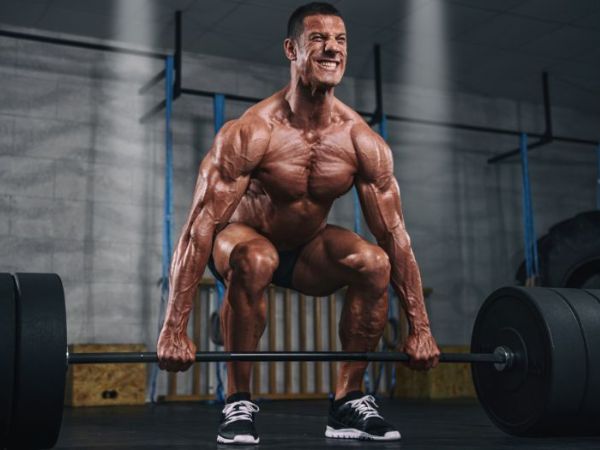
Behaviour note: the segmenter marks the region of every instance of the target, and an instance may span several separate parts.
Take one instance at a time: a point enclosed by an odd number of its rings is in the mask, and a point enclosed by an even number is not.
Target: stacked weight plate
[[[516,355],[514,366],[510,371],[499,371],[491,365],[472,365],[472,372],[476,390],[481,404],[492,421],[508,434],[530,436],[541,435],[600,434],[600,290],[504,287],[497,290],[488,297],[479,311],[473,330],[471,352],[493,351],[496,346],[507,345]]]
[[[53,274],[17,274],[13,276],[0,274],[0,331],[8,336],[1,341],[0,363],[3,367],[0,373],[6,383],[1,383],[0,414],[3,430],[1,447],[15,448],[52,448],[56,442],[61,427],[64,396],[66,366],[66,323],[63,287],[59,277]],[[12,324],[7,323],[12,317]],[[7,391],[6,386],[13,388]]]

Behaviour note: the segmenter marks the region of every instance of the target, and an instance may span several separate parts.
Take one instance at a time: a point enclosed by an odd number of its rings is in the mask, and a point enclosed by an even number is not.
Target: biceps
[[[241,176],[234,179],[224,179],[217,171],[205,177],[201,175],[197,184],[196,193],[194,200],[194,206],[188,220],[188,228],[191,236],[195,238],[212,237],[215,229],[227,223],[240,201],[247,188],[249,181],[249,176]]]
[[[227,180],[219,179],[214,182],[206,192],[205,196],[204,209],[211,217],[215,226],[221,225],[227,222],[233,213],[239,203],[249,184],[249,176],[241,176],[231,180]]]

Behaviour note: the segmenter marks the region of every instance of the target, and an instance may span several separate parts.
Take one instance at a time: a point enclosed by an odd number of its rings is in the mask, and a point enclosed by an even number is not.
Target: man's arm
[[[352,130],[352,138],[356,149],[359,167],[355,182],[367,224],[379,244],[389,256],[391,265],[391,284],[402,303],[410,326],[409,336],[404,348],[411,356],[411,365],[416,368],[427,368],[437,365],[439,350],[431,334],[430,326],[424,300],[420,273],[402,215],[400,193],[398,184],[393,174],[393,161],[391,151],[383,139],[362,122]]]
[[[174,253],[170,271],[170,289],[166,315],[158,345],[158,351],[161,368],[174,371],[187,369],[193,361],[195,350],[194,344],[187,336],[187,326],[195,292],[202,276],[211,253],[215,233],[227,224],[249,184],[251,172],[258,165],[268,145],[270,133],[267,124],[260,118],[250,117],[227,123],[217,135],[213,145],[201,164],[193,198],[192,206]]]

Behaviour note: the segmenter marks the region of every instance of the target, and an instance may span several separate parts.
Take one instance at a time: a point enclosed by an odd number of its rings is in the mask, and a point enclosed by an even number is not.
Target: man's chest
[[[256,173],[257,177],[271,196],[291,200],[309,197],[322,201],[333,200],[348,191],[352,185],[357,166],[356,156],[349,132],[342,128],[323,133],[303,132],[287,127],[281,127],[273,130],[268,150],[264,156]]]

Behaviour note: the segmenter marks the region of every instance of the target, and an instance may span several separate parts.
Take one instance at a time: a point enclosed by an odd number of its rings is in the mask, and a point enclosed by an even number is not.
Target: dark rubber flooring
[[[216,432],[221,406],[204,404],[163,404],[135,407],[65,408],[63,425],[57,448],[89,448],[140,449],[147,448],[202,449],[206,448],[262,450],[267,449],[342,449],[351,448],[420,450],[459,449],[600,449],[600,438],[517,438],[509,436],[494,427],[478,404],[469,402],[414,402],[382,400],[380,404],[383,416],[399,427],[403,437],[402,441],[385,443],[326,439],[324,435],[328,403],[324,401],[263,401],[259,403],[261,410],[257,418],[257,427],[262,442],[257,446],[225,446],[216,444]]]

